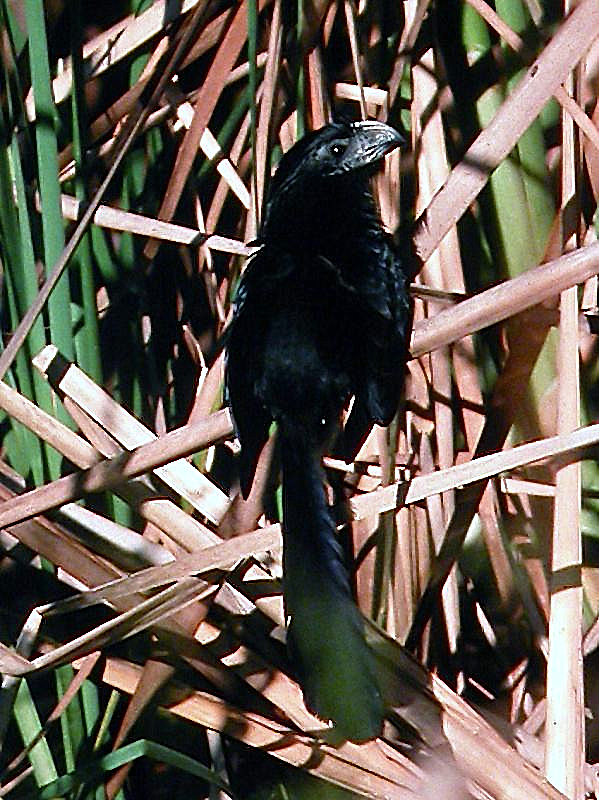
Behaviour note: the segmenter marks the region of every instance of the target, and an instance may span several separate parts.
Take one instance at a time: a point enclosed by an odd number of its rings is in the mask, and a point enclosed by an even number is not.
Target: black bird
[[[333,123],[305,136],[282,157],[271,183],[258,242],[262,246],[250,259],[238,289],[233,320],[228,335],[226,377],[227,392],[241,445],[240,480],[243,496],[248,496],[258,459],[273,420],[277,423],[283,476],[284,600],[289,621],[287,645],[308,706],[320,717],[334,722],[339,733],[351,740],[365,740],[379,735],[384,711],[371,653],[364,639],[362,619],[352,599],[348,573],[323,485],[322,454],[336,440],[335,453],[352,462],[375,422],[388,426],[397,408],[408,355],[411,315],[406,276],[390,235],[383,229],[370,188],[370,177],[385,155],[403,142],[396,130],[380,122]],[[354,398],[345,428],[341,431],[341,416]]]

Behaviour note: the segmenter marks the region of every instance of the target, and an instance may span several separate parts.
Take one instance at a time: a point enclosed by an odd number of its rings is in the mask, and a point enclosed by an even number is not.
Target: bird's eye
[[[335,156],[340,156],[344,153],[347,148],[347,145],[343,144],[337,142],[332,144],[330,148],[331,154]]]

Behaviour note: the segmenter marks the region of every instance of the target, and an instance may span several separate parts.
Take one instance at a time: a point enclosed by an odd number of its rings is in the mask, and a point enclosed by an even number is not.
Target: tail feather
[[[351,595],[349,579],[330,510],[326,501],[319,453],[310,450],[304,441],[288,441],[283,433],[282,447],[284,532],[284,593],[286,612],[290,619],[288,631],[288,647],[304,693],[306,704],[320,718],[333,721],[341,734],[351,740],[362,741],[376,737],[380,733],[384,709],[374,670],[374,657],[365,640],[362,619]]]

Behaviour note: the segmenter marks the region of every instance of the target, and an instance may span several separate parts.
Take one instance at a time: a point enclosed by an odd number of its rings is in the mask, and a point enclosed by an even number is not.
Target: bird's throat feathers
[[[371,190],[368,175],[352,175],[322,181],[316,186],[297,186],[276,196],[269,205],[260,238],[283,248],[292,248],[296,252],[309,256],[318,254],[336,262],[344,251],[356,253],[356,248],[363,249],[365,242],[372,240],[373,244],[385,235]],[[312,253],[314,242],[318,242],[318,253]]]

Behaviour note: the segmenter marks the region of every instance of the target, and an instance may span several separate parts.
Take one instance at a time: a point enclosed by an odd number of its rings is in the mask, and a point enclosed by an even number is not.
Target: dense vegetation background
[[[599,253],[594,224],[599,186],[597,111],[599,8],[590,0],[571,6],[535,0],[405,0],[274,0],[86,3],[1,0],[0,237],[3,348],[0,354],[0,486],[1,604],[0,795],[17,798],[308,797],[411,797],[576,798],[595,794],[597,750],[598,520],[596,308]],[[383,738],[363,745],[344,742],[305,710],[283,643],[276,445],[267,446],[248,502],[237,495],[234,429],[222,403],[222,344],[237,281],[257,230],[269,177],[282,152],[306,131],[337,118],[380,118],[406,131],[407,149],[391,155],[375,183],[382,218],[398,238],[414,278],[415,326],[405,403],[389,431],[375,431],[352,467],[327,459],[328,476],[339,501],[340,534],[355,559],[356,596],[366,616],[389,712]]]

